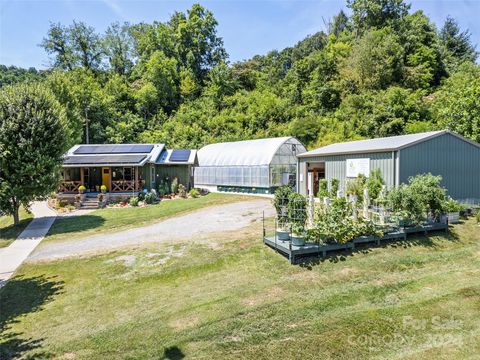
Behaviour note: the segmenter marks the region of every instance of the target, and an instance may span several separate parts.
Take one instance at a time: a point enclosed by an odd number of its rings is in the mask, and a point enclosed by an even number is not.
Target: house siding
[[[423,173],[431,173],[434,175],[441,175],[443,179],[442,184],[448,191],[449,195],[456,199],[462,200],[473,199],[480,200],[480,148],[473,145],[462,139],[448,133],[414,145],[410,147],[400,150],[400,183],[406,183],[409,177]]]

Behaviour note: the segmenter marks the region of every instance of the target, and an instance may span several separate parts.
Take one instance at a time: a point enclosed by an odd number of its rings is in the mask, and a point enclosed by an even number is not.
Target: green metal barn
[[[330,181],[335,178],[339,180],[341,189],[345,189],[345,183],[350,178],[354,178],[361,174],[368,176],[370,171],[379,168],[388,188],[407,182],[409,177],[424,173],[431,173],[435,175],[441,175],[443,179],[443,186],[448,189],[449,195],[458,200],[470,202],[480,202],[480,144],[449,131],[448,130],[429,132],[332,144],[298,155],[297,191],[304,195],[317,194],[319,181],[324,178]]]

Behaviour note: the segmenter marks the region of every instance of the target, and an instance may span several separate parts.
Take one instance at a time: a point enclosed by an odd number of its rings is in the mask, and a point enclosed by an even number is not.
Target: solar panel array
[[[191,150],[186,149],[183,149],[179,150],[173,150],[170,156],[169,161],[172,162],[186,162],[188,161],[190,156]]]
[[[146,157],[146,155],[103,155],[99,156],[73,156],[66,159],[65,158],[64,165],[77,165],[84,164],[82,165],[91,164],[93,165],[98,164],[128,164],[135,165],[141,163]]]
[[[142,153],[147,153],[151,152],[154,146],[146,144],[119,144],[117,145],[82,145],[77,148],[74,152],[74,154],[116,154],[123,153],[127,154]]]

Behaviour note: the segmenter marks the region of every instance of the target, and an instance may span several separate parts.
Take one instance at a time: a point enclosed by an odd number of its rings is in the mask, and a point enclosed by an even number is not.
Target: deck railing
[[[67,192],[65,193],[72,192],[78,192],[79,186],[83,184],[82,183],[81,181],[63,181],[60,183],[59,192]]]

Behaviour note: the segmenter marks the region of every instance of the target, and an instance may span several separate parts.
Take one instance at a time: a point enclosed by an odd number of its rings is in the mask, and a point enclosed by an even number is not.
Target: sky
[[[136,23],[141,22],[166,21],[174,11],[186,11],[196,1],[212,11],[218,22],[218,35],[222,37],[231,62],[247,59],[257,54],[264,54],[271,50],[280,50],[294,44],[308,35],[325,29],[325,24],[341,9],[346,10],[346,0],[245,0],[241,1],[227,0],[206,1],[124,0],[0,0],[0,64],[43,69],[49,67],[49,57],[38,45],[47,32],[50,22],[59,22],[65,25],[71,24],[73,20],[80,20],[96,28],[98,32],[103,32],[114,21]],[[480,0],[411,0],[413,11],[422,9],[440,29],[447,15],[454,17],[463,29],[470,29],[473,44],[480,44]]]

